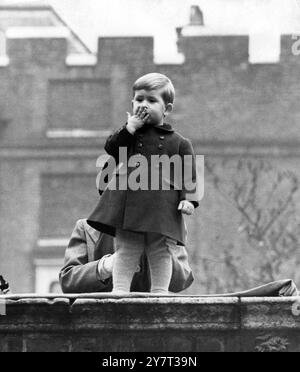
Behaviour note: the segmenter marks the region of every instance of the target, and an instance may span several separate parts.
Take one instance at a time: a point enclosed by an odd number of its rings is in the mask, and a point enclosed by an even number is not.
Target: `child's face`
[[[133,106],[133,114],[136,114],[138,108],[140,107],[145,108],[150,116],[146,123],[152,125],[163,125],[164,117],[169,114],[172,110],[173,104],[168,104],[166,105],[162,97],[162,90],[146,90],[142,89],[136,91],[132,102]]]

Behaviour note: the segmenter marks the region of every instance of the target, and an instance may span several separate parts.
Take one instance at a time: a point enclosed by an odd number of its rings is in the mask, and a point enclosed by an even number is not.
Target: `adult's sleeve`
[[[83,221],[81,220],[77,222],[77,223],[72,234],[70,241],[65,253],[65,258],[64,265],[60,272],[59,277],[63,293],[82,293],[103,292],[107,292],[111,291],[111,279],[102,282],[99,278],[98,267],[99,261],[88,262],[88,254],[86,236]]]

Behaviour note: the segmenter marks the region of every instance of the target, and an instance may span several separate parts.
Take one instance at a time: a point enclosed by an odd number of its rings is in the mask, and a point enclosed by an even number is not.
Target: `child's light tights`
[[[125,293],[129,293],[133,277],[140,262],[141,255],[145,251],[148,259],[151,277],[151,293],[163,294],[168,292],[172,274],[172,263],[171,252],[172,248],[176,247],[176,241],[156,233],[139,233],[121,230],[117,230],[116,239],[116,254],[113,271],[113,292]]]

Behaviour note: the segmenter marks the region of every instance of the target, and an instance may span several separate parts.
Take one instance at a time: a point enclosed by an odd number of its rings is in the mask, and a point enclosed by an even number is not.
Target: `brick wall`
[[[69,352],[87,351],[100,352],[152,352],[252,352],[256,351],[267,352],[272,351],[299,352],[300,324],[297,315],[297,298],[202,298],[198,297],[172,298],[145,298],[141,296],[119,299],[106,296],[84,298],[76,297],[46,298],[6,297],[6,315],[0,316],[0,352],[28,351]]]
[[[292,54],[292,36],[282,36],[282,56],[279,64],[268,64],[252,65],[248,63],[248,38],[239,36],[234,37],[201,37],[181,38],[179,45],[186,57],[186,63],[183,67],[182,74],[175,74],[175,86],[178,86],[179,124],[184,126],[184,133],[198,141],[206,143],[224,142],[244,144],[295,142],[299,141],[298,121],[300,112],[297,106],[299,90],[299,82],[296,77],[300,64],[300,59]]]
[[[49,81],[48,92],[48,104],[47,123],[49,129],[79,129],[110,130],[110,115],[113,108],[110,91],[110,81],[104,79],[100,80],[92,79],[75,79],[65,80],[59,80]]]
[[[43,136],[46,127],[63,127],[65,119],[60,104],[65,106],[66,116],[73,112],[71,108],[80,110],[79,118],[74,118],[74,127],[89,125],[96,126],[96,119],[90,112],[98,113],[100,126],[115,127],[124,120],[124,113],[130,106],[132,82],[142,73],[158,70],[170,76],[174,82],[177,92],[177,99],[173,119],[183,133],[193,138],[196,143],[217,143],[222,142],[237,143],[294,143],[299,140],[299,132],[297,126],[299,116],[297,71],[300,64],[300,59],[292,55],[292,36],[282,36],[282,55],[280,64],[252,65],[248,63],[248,37],[237,36],[225,37],[182,37],[179,41],[179,49],[185,54],[186,62],[181,66],[154,66],[153,61],[153,40],[149,38],[99,38],[98,63],[96,67],[65,67],[65,61],[67,50],[66,39],[10,39],[6,42],[10,63],[8,67],[0,69],[1,81],[0,98],[5,103],[6,113],[11,121],[11,125],[2,131],[0,140],[3,144],[32,142],[32,136]],[[83,101],[78,101],[80,94]]]
[[[87,215],[92,208],[97,200],[95,189],[95,179],[94,175],[82,177],[80,173],[76,174],[50,175],[45,174],[42,176],[41,195],[42,202],[40,218],[40,237],[47,238],[52,238],[68,236],[73,229],[74,220],[81,214]]]

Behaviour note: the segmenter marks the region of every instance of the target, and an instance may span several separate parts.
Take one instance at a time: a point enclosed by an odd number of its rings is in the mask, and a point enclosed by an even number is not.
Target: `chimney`
[[[192,5],[190,11],[190,25],[193,26],[204,26],[204,18],[203,13],[201,10],[198,5]]]

